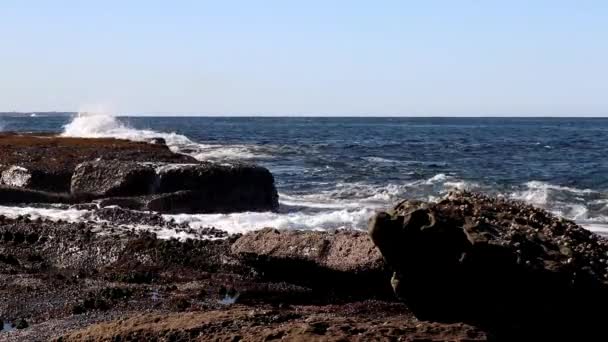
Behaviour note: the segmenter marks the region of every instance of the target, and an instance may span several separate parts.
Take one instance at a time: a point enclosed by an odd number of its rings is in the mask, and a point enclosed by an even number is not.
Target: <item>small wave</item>
[[[597,224],[605,224],[608,220],[603,209],[608,201],[603,193],[589,189],[580,189],[556,185],[544,182],[536,181],[531,181],[524,184],[524,189],[507,194],[506,197],[517,200],[545,209],[558,216],[572,220],[584,226],[590,223]]]
[[[199,160],[239,160],[262,159],[270,158],[272,156],[260,153],[255,153],[253,147],[242,145],[232,145],[228,146],[224,145],[212,145],[198,144],[198,151],[192,154],[193,157]]]
[[[574,188],[555,185],[549,183],[538,181],[531,181],[526,183],[526,186],[531,189],[545,189],[554,190],[565,191],[578,194],[586,194],[595,193],[596,191],[589,189],[578,189]]]
[[[523,201],[535,205],[543,207],[550,203],[555,194],[562,192],[578,195],[586,195],[595,193],[595,191],[588,189],[579,189],[555,185],[549,183],[538,181],[531,181],[524,184],[527,189],[520,191],[516,191],[509,196],[510,198]]]
[[[448,189],[467,190],[472,190],[480,186],[476,183],[461,181],[449,181],[444,183],[443,184],[444,188]]]
[[[446,181],[448,178],[449,177],[445,174],[441,173],[430,178],[425,181],[425,184],[433,184]]]
[[[374,156],[370,156],[368,157],[363,157],[364,160],[375,163],[394,164],[401,163],[400,161],[391,159]]]
[[[606,223],[581,223],[581,226],[586,229],[593,232],[601,235],[606,236],[608,235],[608,224]]]

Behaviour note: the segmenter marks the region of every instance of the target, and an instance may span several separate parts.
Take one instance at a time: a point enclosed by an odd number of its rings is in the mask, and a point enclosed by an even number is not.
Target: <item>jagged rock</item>
[[[239,257],[242,261],[256,268],[267,277],[282,280],[287,280],[316,288],[333,288],[338,289],[343,293],[366,293],[375,292],[381,296],[391,291],[387,281],[388,277],[380,254],[366,234],[362,232],[339,230],[332,232],[279,230],[268,228],[262,230],[250,232],[239,238],[231,247],[232,253]]]
[[[24,167],[18,166],[12,166],[1,172],[0,183],[1,184],[13,187],[28,187],[32,179],[32,175],[30,171]]]
[[[370,222],[369,233],[388,263],[394,270],[392,284],[395,292],[420,319],[469,322],[490,328],[501,336],[516,339],[536,337],[562,338],[572,336],[591,338],[603,333],[597,329],[602,325],[596,312],[605,308],[608,303],[608,288],[605,280],[608,276],[608,242],[568,220],[559,219],[544,211],[521,203],[456,191],[437,203],[403,201],[387,213],[378,213]]]
[[[91,194],[97,196],[135,196],[148,194],[152,192],[155,186],[156,174],[151,166],[139,163],[125,161],[111,160],[96,160],[82,163],[77,166],[72,176],[71,185],[71,194]]]

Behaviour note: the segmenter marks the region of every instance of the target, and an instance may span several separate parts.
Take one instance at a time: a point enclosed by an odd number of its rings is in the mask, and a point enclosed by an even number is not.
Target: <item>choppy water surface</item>
[[[5,130],[28,131],[52,131],[71,136],[101,137],[108,136],[139,140],[151,137],[164,137],[173,150],[192,155],[201,160],[244,160],[267,166],[275,176],[280,195],[281,213],[248,213],[225,215],[172,215],[176,220],[188,222],[194,227],[213,226],[231,231],[244,231],[268,226],[299,229],[364,228],[367,218],[378,208],[387,207],[399,198],[433,199],[453,188],[476,190],[526,201],[578,222],[593,230],[603,230],[608,221],[608,119],[514,119],[492,118],[233,118],[135,117],[85,116],[76,118],[40,117],[0,118],[0,126]],[[54,217],[65,215],[75,220],[80,213],[3,207],[0,211],[7,214],[28,210],[43,216],[50,213]]]

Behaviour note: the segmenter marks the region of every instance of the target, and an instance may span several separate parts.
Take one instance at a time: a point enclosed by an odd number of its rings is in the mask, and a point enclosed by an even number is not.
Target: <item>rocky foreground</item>
[[[276,190],[267,170],[252,165],[226,166],[196,162],[184,156],[175,156],[162,144],[140,143],[78,139],[71,141],[51,137],[5,136],[0,161],[3,166],[0,201],[14,205],[21,203],[87,208],[89,215],[81,222],[50,221],[28,217],[0,217],[0,340],[17,341],[208,341],[365,341],[606,340],[608,334],[602,327],[603,312],[608,300],[608,242],[573,223],[521,203],[456,191],[435,204],[406,200],[370,219],[369,232],[343,231],[281,231],[269,228],[243,235],[231,235],[212,228],[197,229],[165,219],[157,212],[227,212],[248,209],[276,210]],[[188,192],[187,201],[169,201],[161,207],[143,206],[156,198]],[[86,159],[57,161],[63,151],[80,157],[74,144],[91,147]],[[33,139],[47,150],[45,159],[36,148],[9,148],[20,139]],[[42,187],[45,178],[36,175],[69,174],[70,181]],[[122,146],[126,154],[115,153],[111,160],[98,153],[108,144]],[[133,148],[154,151],[154,161],[131,159]],[[166,231],[182,239],[166,239]],[[54,144],[45,144],[36,139],[50,139]]]

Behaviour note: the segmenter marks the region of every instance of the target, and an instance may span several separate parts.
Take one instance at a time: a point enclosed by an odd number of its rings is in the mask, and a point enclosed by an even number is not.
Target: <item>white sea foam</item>
[[[270,157],[269,155],[261,153],[257,153],[254,147],[242,145],[219,145],[197,144],[197,151],[191,154],[192,156],[199,160],[238,160],[261,159],[266,159]]]
[[[131,128],[122,123],[115,117],[110,115],[95,113],[79,113],[71,122],[64,126],[64,131],[61,135],[66,137],[111,138],[116,138],[137,141],[147,141],[151,139],[160,137],[164,139],[169,146],[192,145],[197,145],[185,136],[174,133],[164,133],[151,130],[144,130]]]
[[[194,229],[205,227],[214,227],[232,233],[242,233],[267,227],[283,229],[324,230],[330,229],[349,228],[362,229],[366,226],[366,222],[375,211],[366,207],[365,209],[351,210],[347,209],[337,210],[330,210],[319,212],[307,212],[303,211],[288,213],[275,213],[267,212],[255,213],[251,212],[228,214],[201,214],[189,215],[185,214],[169,215],[162,215],[168,220],[172,219],[179,223],[187,223]]]
[[[469,182],[463,181],[449,181],[444,183],[443,184],[444,188],[446,189],[467,190],[472,190],[480,186],[476,183]]]
[[[30,219],[35,219],[39,218],[48,219],[53,221],[57,221],[61,220],[71,222],[81,222],[90,212],[86,210],[82,210],[58,208],[46,208],[22,207],[0,206],[0,215],[3,215],[9,218],[15,218],[19,216],[24,216],[29,215]]]
[[[552,192],[565,192],[582,195],[595,193],[596,191],[589,189],[579,189],[555,185],[549,183],[538,181],[530,181],[525,184],[527,189],[523,191],[515,192],[511,197],[515,199],[522,200],[532,204],[542,205],[546,204],[551,193]]]

